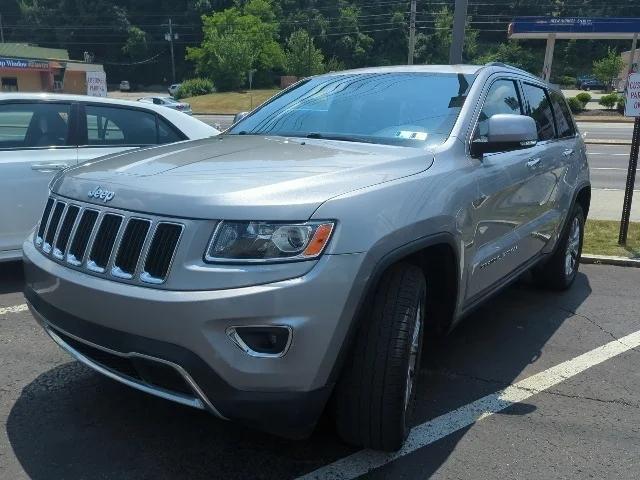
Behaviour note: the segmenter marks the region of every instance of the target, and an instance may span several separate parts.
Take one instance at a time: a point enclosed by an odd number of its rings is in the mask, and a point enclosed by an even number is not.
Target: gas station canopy
[[[550,34],[555,34],[555,39],[632,39],[635,33],[640,32],[640,18],[598,18],[568,17],[564,18],[556,17],[516,17],[509,26],[509,37],[515,39],[547,39]]]
[[[560,17],[517,17],[509,24],[508,35],[510,39],[543,39],[547,41],[544,64],[541,76],[546,80],[550,80],[555,43],[556,39],[606,39],[610,40],[625,39],[633,39],[633,43],[630,64],[632,66],[638,37],[640,30],[640,18],[612,18]]]

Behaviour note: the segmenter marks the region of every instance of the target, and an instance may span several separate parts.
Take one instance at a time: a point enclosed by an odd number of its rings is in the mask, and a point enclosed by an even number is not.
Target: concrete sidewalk
[[[591,205],[588,218],[598,220],[615,220],[619,221],[621,218],[624,195],[624,190],[592,189]],[[631,213],[630,220],[636,222],[640,221],[640,190],[635,190]]]

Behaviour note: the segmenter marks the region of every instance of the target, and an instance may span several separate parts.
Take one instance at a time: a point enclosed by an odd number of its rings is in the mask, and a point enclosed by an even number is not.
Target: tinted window
[[[571,113],[563,97],[560,93],[551,90],[550,96],[555,116],[557,129],[559,138],[575,136],[575,131]]]
[[[144,111],[131,109],[86,105],[87,139],[87,145],[148,145],[157,143],[157,132],[155,115]]]
[[[475,138],[486,138],[488,134],[488,121],[491,116],[498,114],[516,114],[521,115],[523,112],[521,101],[514,81],[508,80],[497,80],[491,86],[486,98],[481,112],[479,118]]]
[[[536,122],[538,133],[538,139],[541,141],[552,139],[555,137],[554,121],[553,113],[550,102],[545,90],[543,88],[528,84],[524,84],[524,90],[529,104],[528,115],[532,117]]]
[[[17,77],[3,77],[1,80],[1,90],[5,92],[17,92],[18,88]]]
[[[474,75],[411,72],[395,73],[382,73],[337,74],[318,77],[307,80],[286,91],[238,123],[229,133],[305,137],[309,135],[331,137],[340,140],[349,140],[423,147],[428,144],[442,143],[448,137],[462,107]]]
[[[23,104],[6,104],[0,105],[0,148],[20,148],[62,146],[67,144],[70,104],[42,103]]]
[[[161,117],[158,117],[158,143],[163,144],[176,142],[184,140],[168,122]]]

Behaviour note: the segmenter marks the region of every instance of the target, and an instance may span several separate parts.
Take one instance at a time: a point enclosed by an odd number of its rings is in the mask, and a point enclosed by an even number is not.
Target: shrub
[[[198,96],[211,93],[215,91],[214,85],[211,80],[204,78],[195,78],[186,80],[181,84],[175,95],[176,99]]]
[[[576,77],[575,77],[568,75],[564,75],[559,78],[559,82],[562,86],[569,87],[573,87],[575,86],[577,81]]]
[[[567,100],[572,113],[577,114],[583,111],[584,109],[584,105],[579,99],[575,97],[572,97]]]
[[[610,93],[612,94],[605,95],[600,99],[599,104],[604,107],[608,109],[613,109],[619,101],[620,100],[620,96],[616,93]]]
[[[616,109],[620,114],[624,114],[625,108],[625,98],[622,96],[621,95],[616,105]]]
[[[577,99],[583,104],[583,108],[590,100],[591,102],[592,97],[589,93],[585,92],[582,92],[575,96],[576,100]]]

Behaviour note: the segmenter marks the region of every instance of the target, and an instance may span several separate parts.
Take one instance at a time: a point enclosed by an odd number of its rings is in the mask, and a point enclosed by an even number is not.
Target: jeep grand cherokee
[[[55,178],[39,225],[25,244],[26,296],[35,316],[55,342],[84,364],[131,387],[271,432],[295,438],[309,435],[325,406],[333,405],[338,433],[351,444],[387,450],[400,448],[409,431],[424,339],[448,332],[473,308],[528,270],[546,288],[567,289],[576,278],[591,188],[585,149],[561,92],[526,72],[498,64],[483,66],[425,66],[378,68],[334,73],[306,79],[277,95],[216,138],[155,147],[113,156],[69,169]]]

